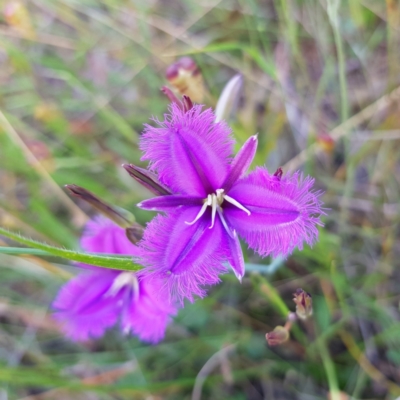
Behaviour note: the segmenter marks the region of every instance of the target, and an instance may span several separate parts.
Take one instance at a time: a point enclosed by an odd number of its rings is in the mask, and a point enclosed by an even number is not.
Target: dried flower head
[[[299,288],[296,291],[293,295],[294,297],[293,301],[295,302],[296,306],[296,313],[299,318],[304,320],[308,318],[312,315],[313,311],[312,304],[312,298],[310,294]]]
[[[286,342],[289,338],[289,332],[287,328],[282,326],[276,326],[273,331],[266,334],[266,339],[269,346],[273,346],[280,345]]]

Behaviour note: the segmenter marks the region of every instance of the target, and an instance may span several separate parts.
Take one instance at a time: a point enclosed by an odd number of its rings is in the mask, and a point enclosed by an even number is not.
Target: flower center
[[[230,235],[230,230],[223,215],[222,205],[225,200],[248,214],[249,217],[251,214],[251,212],[236,200],[224,193],[224,189],[217,189],[215,193],[209,194],[203,201],[203,205],[194,220],[190,222],[184,222],[189,225],[192,225],[200,219],[206,211],[207,207],[211,207],[212,216],[211,219],[211,225],[209,229],[213,228],[215,222],[216,212],[219,216],[223,225]]]
[[[103,295],[106,297],[113,297],[119,293],[122,288],[126,287],[131,290],[132,290],[135,301],[139,295],[139,283],[137,278],[135,274],[131,272],[127,272],[122,272],[117,275],[108,291]]]

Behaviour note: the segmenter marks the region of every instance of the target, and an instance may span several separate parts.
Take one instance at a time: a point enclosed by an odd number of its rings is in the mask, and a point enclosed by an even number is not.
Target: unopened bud
[[[149,171],[145,169],[136,166],[132,164],[122,164],[123,168],[128,172],[130,176],[153,193],[158,196],[165,195],[169,195],[171,194],[170,190],[160,183],[156,175]]]
[[[195,61],[189,57],[183,57],[169,66],[166,71],[166,78],[174,88],[178,92],[182,95],[189,95],[195,102],[200,103],[202,102],[204,95],[204,87],[203,78],[199,69]]]
[[[183,95],[182,104],[183,104],[183,108],[184,112],[187,112],[193,108],[193,103],[189,96],[185,95]]]
[[[161,90],[167,97],[171,102],[171,103],[175,103],[179,105],[181,109],[182,108],[183,108],[182,102],[180,102],[176,95],[175,95],[168,87],[165,86],[161,87]]]
[[[130,227],[135,223],[135,219],[133,215],[128,211],[118,207],[112,206],[100,199],[89,191],[79,186],[75,185],[64,185],[72,195],[81,199],[87,202],[103,215],[110,219],[118,225],[124,228]]]
[[[286,342],[289,338],[289,332],[287,328],[282,326],[277,326],[273,331],[266,334],[266,339],[269,346],[274,346],[282,344]]]
[[[171,102],[177,104],[182,111],[187,112],[193,108],[193,103],[189,96],[185,95],[182,96],[182,100],[180,101],[177,97],[168,87],[164,86],[160,89],[168,98]]]
[[[313,311],[312,304],[312,298],[310,294],[299,288],[296,291],[293,295],[294,297],[293,301],[295,302],[296,306],[296,313],[299,318],[303,320],[308,318],[312,315]]]
[[[130,227],[126,228],[125,232],[127,237],[131,243],[135,244],[141,240],[143,236],[144,230],[144,228],[140,225],[136,223]]]
[[[215,115],[216,117],[215,122],[228,119],[231,114],[233,114],[238,104],[240,96],[243,83],[242,75],[238,74],[231,78],[226,85],[223,90],[218,100],[215,110]]]
[[[282,168],[280,167],[279,167],[274,174],[274,176],[278,178],[280,180],[282,178],[283,172]]]

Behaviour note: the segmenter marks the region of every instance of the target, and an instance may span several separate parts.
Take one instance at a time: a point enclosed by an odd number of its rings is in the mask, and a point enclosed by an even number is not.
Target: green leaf
[[[78,252],[76,251],[59,248],[55,247],[29,239],[0,227],[0,234],[25,245],[44,251],[52,255],[73,261],[81,262],[86,264],[112,269],[131,271],[136,271],[142,268],[140,265],[133,263],[131,257],[125,257],[103,256]]]

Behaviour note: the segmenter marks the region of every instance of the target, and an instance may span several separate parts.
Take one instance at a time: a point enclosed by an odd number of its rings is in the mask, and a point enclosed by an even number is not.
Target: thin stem
[[[318,341],[318,348],[322,359],[323,365],[327,376],[330,395],[331,400],[339,400],[341,399],[335,368],[330,356],[328,349],[327,349],[325,341],[320,340],[322,341]]]
[[[349,111],[347,91],[346,71],[345,56],[343,46],[343,42],[340,34],[339,27],[339,18],[338,14],[340,2],[340,0],[328,0],[327,7],[327,11],[329,19],[333,29],[335,43],[338,59],[339,78],[340,84],[341,110],[341,123],[347,120],[349,116]]]
[[[58,257],[91,265],[112,269],[131,271],[135,271],[141,269],[142,267],[132,262],[131,258],[123,257],[114,257],[93,255],[55,247],[29,239],[0,227],[0,234],[15,241],[39,250],[41,250]]]
[[[52,254],[47,251],[34,248],[14,247],[0,247],[0,254],[20,255],[24,255],[47,256],[52,256]],[[115,257],[115,254],[109,253],[88,252],[84,254],[103,257]],[[133,257],[127,254],[126,255],[118,254],[118,258],[125,258],[130,259]]]
[[[278,291],[272,286],[268,280],[261,277],[258,278],[260,278],[259,285],[259,289],[263,294],[267,296],[272,303],[275,308],[286,318],[290,312],[290,310],[282,299]]]
[[[353,358],[358,362],[360,366],[365,372],[368,376],[376,382],[385,386],[389,389],[392,394],[399,396],[400,394],[400,386],[386,378],[386,376],[379,371],[375,366],[370,363],[368,359],[365,355],[358,347],[351,334],[350,334],[343,330],[339,332],[340,337],[347,348],[348,351]]]

